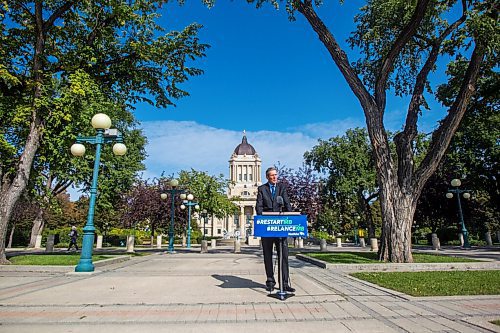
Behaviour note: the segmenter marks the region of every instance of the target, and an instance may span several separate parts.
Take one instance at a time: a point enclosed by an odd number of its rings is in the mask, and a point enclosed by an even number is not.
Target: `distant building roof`
[[[255,155],[256,153],[256,151],[253,146],[248,143],[247,140],[245,133],[244,131],[242,142],[235,148],[234,153],[238,155]]]

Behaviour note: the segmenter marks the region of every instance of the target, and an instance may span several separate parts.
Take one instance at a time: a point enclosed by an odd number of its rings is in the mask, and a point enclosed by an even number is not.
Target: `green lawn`
[[[64,254],[42,255],[22,255],[9,258],[10,262],[15,265],[49,265],[64,266],[77,265],[80,258],[79,252],[74,254]],[[92,262],[111,258],[114,256],[106,255],[92,255]]]
[[[382,272],[360,273],[352,273],[351,275],[355,277],[381,286],[390,289],[399,291],[412,296],[442,296],[465,295],[500,295],[500,270],[494,270],[492,271],[438,271],[416,272]]]
[[[373,252],[335,252],[327,253],[322,252],[318,253],[306,253],[305,255],[333,264],[347,264],[370,263],[381,263],[377,259],[377,253]],[[425,263],[458,262],[477,262],[477,260],[440,255],[428,254],[414,253],[413,258],[415,263]]]

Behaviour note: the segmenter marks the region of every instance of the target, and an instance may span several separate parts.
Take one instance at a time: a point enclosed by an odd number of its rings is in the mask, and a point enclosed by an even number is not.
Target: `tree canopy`
[[[159,8],[165,1],[138,0],[134,1],[70,1],[49,0],[45,1],[4,1],[0,7],[0,23],[2,30],[0,42],[0,149],[2,156],[0,167],[1,190],[0,195],[0,262],[6,262],[5,249],[6,228],[16,202],[27,187],[33,164],[43,137],[49,129],[48,124],[72,121],[67,108],[57,108],[57,103],[64,101],[62,85],[70,85],[71,76],[82,70],[98,88],[108,104],[130,111],[136,102],[147,102],[159,107],[173,105],[175,99],[189,94],[180,87],[189,77],[202,74],[202,70],[192,66],[194,60],[203,57],[208,45],[199,42],[197,35],[200,25],[192,24],[180,31],[167,31],[156,23]],[[81,93],[82,88],[74,84],[68,90],[75,94]],[[63,143],[57,142],[54,147]]]

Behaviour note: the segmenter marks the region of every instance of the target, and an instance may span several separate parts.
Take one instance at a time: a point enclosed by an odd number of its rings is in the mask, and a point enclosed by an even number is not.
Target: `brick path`
[[[144,332],[149,330],[175,332],[316,332],[321,329],[333,332],[500,332],[498,328],[487,321],[500,318],[500,296],[414,298],[357,280],[340,271],[324,269],[290,257],[292,283],[297,290],[295,296],[283,301],[268,297],[263,282],[265,278],[262,258],[258,250],[246,248],[242,254],[224,253],[178,253],[173,255],[158,253],[144,257],[135,257],[128,261],[103,267],[94,274],[47,272],[0,271],[0,332],[114,332]]]

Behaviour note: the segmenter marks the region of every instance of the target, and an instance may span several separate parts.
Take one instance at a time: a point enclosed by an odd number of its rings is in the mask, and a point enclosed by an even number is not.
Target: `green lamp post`
[[[81,136],[76,137],[76,143],[71,146],[71,153],[75,156],[82,157],[85,153],[85,147],[82,143],[96,144],[96,149],[92,182],[90,192],[89,208],[86,225],[83,229],[84,232],[81,256],[80,260],[75,269],[75,272],[90,272],[94,271],[94,266],[92,262],[92,256],[94,237],[95,232],[94,221],[95,204],[96,200],[98,175],[100,162],[101,148],[104,143],[117,142],[113,147],[113,154],[120,156],[125,154],[127,150],[126,146],[122,143],[123,139],[121,134],[115,129],[110,129],[111,125],[111,119],[106,115],[102,113],[94,115],[91,122],[93,127],[97,132],[96,136],[87,137]]]
[[[181,193],[185,191],[176,187],[180,184],[179,183],[177,179],[172,179],[169,184],[170,184],[171,188],[166,190],[170,193],[171,201],[171,221],[169,231],[169,247],[168,249],[169,253],[173,254],[174,252],[174,227],[175,205],[175,196],[177,193]],[[160,198],[165,201],[168,197],[166,193],[162,193]]]
[[[461,193],[463,196],[463,198],[468,199],[470,198],[470,194],[468,190],[464,190],[457,188],[462,185],[460,179],[453,179],[450,184],[455,188],[451,189],[448,189],[448,192],[445,196],[449,199],[453,198],[456,193],[459,216],[460,221],[462,230],[461,230],[463,237],[464,241],[463,246],[465,248],[469,248],[471,247],[469,243],[468,236],[468,232],[465,225],[463,215],[461,204],[460,195]]]
[[[194,198],[193,194],[187,194],[187,195],[184,193],[179,196],[183,200],[183,204],[180,206],[182,210],[186,209],[186,205],[188,208],[188,220],[187,239],[187,248],[191,248],[191,207],[195,207],[195,210],[199,210],[199,206],[197,202],[193,202]]]

